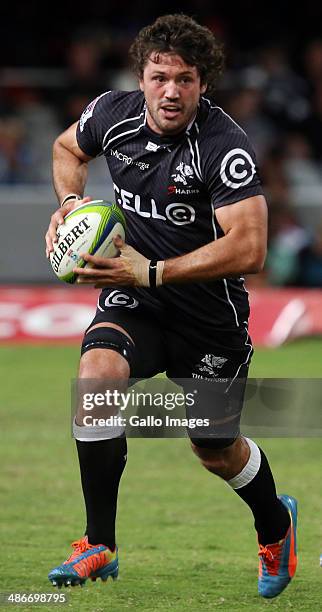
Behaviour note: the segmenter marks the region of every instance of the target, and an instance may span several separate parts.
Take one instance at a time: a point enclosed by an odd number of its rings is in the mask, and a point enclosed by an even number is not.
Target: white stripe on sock
[[[258,447],[255,442],[248,438],[244,437],[250,449],[250,455],[248,461],[240,473],[228,481],[225,481],[234,489],[239,489],[245,486],[251,482],[258,472],[260,467],[261,461],[261,456],[260,451]]]
[[[117,438],[121,436],[125,431],[124,426],[120,425],[112,426],[108,427],[93,426],[91,427],[77,426],[75,416],[74,418],[72,428],[74,438],[79,441],[86,442],[92,442]],[[86,434],[86,437],[83,435]]]

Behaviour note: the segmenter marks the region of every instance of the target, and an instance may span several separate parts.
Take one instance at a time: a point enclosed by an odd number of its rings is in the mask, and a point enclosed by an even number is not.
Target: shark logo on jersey
[[[221,163],[220,174],[221,179],[224,184],[233,189],[237,189],[250,183],[256,171],[254,162],[248,152],[240,148],[235,148],[228,152],[223,159]]]
[[[197,365],[198,370],[202,373],[207,375],[213,378],[218,377],[219,371],[227,361],[228,359],[220,356],[216,356],[212,354],[207,354],[201,359],[201,363]],[[204,377],[197,374],[191,375],[195,378],[202,378]]]
[[[188,185],[188,180],[190,181],[193,179],[194,175],[192,168],[187,163],[186,165],[183,161],[175,168],[178,172],[171,175],[175,183],[179,182],[186,186]]]

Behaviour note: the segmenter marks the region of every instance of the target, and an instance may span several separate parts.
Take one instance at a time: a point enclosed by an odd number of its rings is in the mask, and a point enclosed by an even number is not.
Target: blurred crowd
[[[227,111],[248,134],[256,152],[263,183],[269,206],[269,251],[265,271],[256,277],[256,283],[283,286],[322,287],[322,36],[309,39],[295,60],[288,45],[282,41],[262,43],[255,48],[243,50],[235,47],[228,41],[226,70],[219,84],[215,101]],[[135,34],[133,25],[129,31],[118,29],[111,31],[100,27],[77,31],[64,43],[63,57],[58,67],[41,65],[35,68],[8,67],[2,72],[0,86],[0,185],[41,184],[51,183],[51,148],[56,135],[78,118],[90,100],[108,89],[132,89],[138,87],[127,64],[127,50]],[[106,168],[101,164],[94,162],[91,174],[99,184],[106,182]],[[225,33],[219,22],[208,20],[207,24],[225,40]]]

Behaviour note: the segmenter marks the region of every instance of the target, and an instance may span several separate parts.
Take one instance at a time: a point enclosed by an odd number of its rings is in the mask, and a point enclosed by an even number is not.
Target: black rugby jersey
[[[200,99],[197,115],[183,133],[173,136],[159,136],[147,126],[144,94],[139,91],[129,92],[111,91],[103,94],[90,103],[81,116],[77,129],[78,146],[89,156],[105,155],[114,185],[115,200],[122,208],[127,220],[126,242],[150,259],[165,259],[188,253],[224,235],[216,219],[215,209],[263,193],[257,171],[254,152],[244,131],[221,109],[205,98]],[[209,282],[162,286],[154,291],[147,289],[138,290],[152,303],[157,301],[166,308],[173,306],[181,317],[189,317],[196,323],[205,324],[222,329],[237,329],[243,326],[249,315],[248,295],[244,287],[243,279],[228,278]]]

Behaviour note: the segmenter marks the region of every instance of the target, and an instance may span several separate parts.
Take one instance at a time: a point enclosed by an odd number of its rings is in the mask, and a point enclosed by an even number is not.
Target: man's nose
[[[166,83],[165,97],[169,99],[175,99],[179,97],[179,89],[177,85],[174,81],[168,81],[167,85]]]

